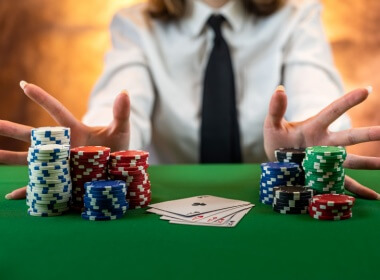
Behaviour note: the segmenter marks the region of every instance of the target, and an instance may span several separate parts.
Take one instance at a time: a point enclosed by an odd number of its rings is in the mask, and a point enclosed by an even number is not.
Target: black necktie
[[[212,15],[207,22],[214,32],[214,43],[205,72],[203,95],[201,131],[200,156],[201,163],[236,163],[241,162],[241,155],[239,130],[236,107],[234,78],[232,64],[228,46],[221,33],[221,23],[225,20],[223,16],[219,15]]]

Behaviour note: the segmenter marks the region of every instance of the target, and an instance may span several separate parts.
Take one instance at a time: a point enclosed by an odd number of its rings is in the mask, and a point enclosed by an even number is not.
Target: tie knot
[[[210,17],[207,22],[208,25],[213,29],[215,34],[217,35],[221,35],[221,25],[225,20],[224,16],[223,16],[219,14],[215,14],[211,16]]]

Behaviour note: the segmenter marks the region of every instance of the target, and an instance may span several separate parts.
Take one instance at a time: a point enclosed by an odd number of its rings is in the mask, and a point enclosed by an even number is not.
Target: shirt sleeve
[[[283,81],[288,97],[288,107],[286,117],[287,121],[302,121],[318,113],[318,112],[343,94],[343,86],[339,75],[334,65],[330,46],[324,33],[323,26],[321,20],[321,4],[317,1],[309,1],[309,5],[300,13],[300,17],[289,40],[286,45],[285,50]],[[329,128],[334,131],[350,128],[350,122],[349,117],[345,114],[333,123]]]
[[[130,98],[131,108],[130,118],[131,136],[129,147],[131,149],[141,149],[145,147],[150,143],[151,135],[151,122],[150,122],[154,100],[154,93],[152,81],[143,49],[138,26],[127,18],[129,16],[120,12],[113,18],[110,27],[112,46],[111,50],[106,54],[104,71],[95,86],[90,96],[88,111],[83,118],[83,122],[88,125],[97,126],[106,126],[113,120],[113,102],[116,97],[123,89],[127,90]]]

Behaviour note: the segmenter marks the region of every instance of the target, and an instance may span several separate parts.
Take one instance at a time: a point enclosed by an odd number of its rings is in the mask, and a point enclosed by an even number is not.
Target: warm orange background
[[[92,87],[101,73],[104,53],[109,48],[108,25],[114,12],[121,7],[139,1],[133,0],[62,0],[58,1],[44,0],[29,0],[17,1],[17,6],[14,0],[0,0],[0,85],[1,89],[0,118],[35,126],[55,125],[54,121],[41,109],[22,94],[18,84],[21,79],[40,85],[58,99],[80,119],[86,110],[87,100]],[[360,86],[370,85],[374,86],[374,92],[364,104],[350,112],[354,126],[363,126],[380,124],[380,78],[377,70],[380,66],[380,53],[379,49],[380,35],[378,28],[380,21],[380,0],[348,0],[342,1],[322,0],[325,7],[323,17],[327,33],[333,47],[336,63],[342,75],[347,90]],[[354,153],[380,156],[379,143],[354,146]],[[27,147],[21,143],[0,137],[0,148],[21,150]]]

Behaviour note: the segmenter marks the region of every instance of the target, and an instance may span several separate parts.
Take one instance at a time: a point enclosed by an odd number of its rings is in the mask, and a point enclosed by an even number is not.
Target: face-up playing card
[[[190,222],[196,222],[198,221],[210,223],[237,212],[247,208],[251,208],[253,205],[251,204],[247,204],[249,205],[243,205],[235,206],[233,207],[220,210],[212,211],[206,213],[188,217],[186,216],[180,215],[165,211],[153,208],[147,210],[147,212],[154,213],[159,215],[163,215],[170,218],[177,219]]]
[[[253,207],[250,207],[230,215],[219,220],[211,223],[193,222],[188,222],[181,220],[174,220],[172,219],[168,221],[171,223],[175,224],[194,225],[205,226],[226,227],[235,227],[238,223],[252,208]]]
[[[163,202],[149,205],[149,207],[176,214],[188,217],[199,215],[201,214],[228,208],[250,204],[249,202],[218,197],[209,195],[203,195],[199,196],[181,199]]]

